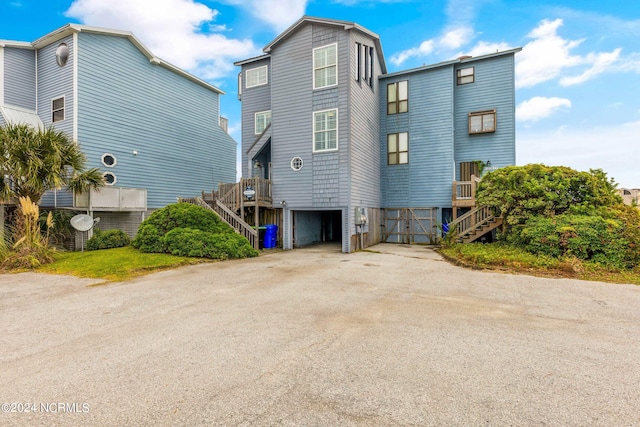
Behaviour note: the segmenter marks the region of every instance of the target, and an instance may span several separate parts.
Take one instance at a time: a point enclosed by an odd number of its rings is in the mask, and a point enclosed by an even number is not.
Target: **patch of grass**
[[[108,282],[124,281],[137,276],[157,271],[175,268],[180,266],[208,262],[208,260],[153,253],[143,253],[131,247],[118,248],[80,252],[62,252],[57,254],[53,263],[45,265],[37,269],[38,272],[56,274],[63,274],[86,278],[97,278],[104,279]]]
[[[600,264],[582,261],[574,257],[566,257],[558,259],[548,256],[534,255],[521,249],[502,243],[485,244],[473,243],[471,244],[458,244],[439,248],[438,252],[451,262],[470,268],[485,269],[528,274],[547,277],[564,277],[584,280],[599,281],[614,283],[626,283],[640,285],[640,267],[632,270],[618,270],[604,267]]]

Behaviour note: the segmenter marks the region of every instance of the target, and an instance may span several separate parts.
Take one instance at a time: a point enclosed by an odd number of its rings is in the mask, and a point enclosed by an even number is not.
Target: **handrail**
[[[492,208],[486,205],[473,209],[450,223],[449,224],[449,230],[451,231],[455,230],[458,237],[460,238],[468,234],[478,226],[483,224],[495,218],[495,214]]]
[[[452,195],[452,199],[454,202],[458,200],[474,200],[478,182],[482,179],[471,174],[471,181],[453,181]]]

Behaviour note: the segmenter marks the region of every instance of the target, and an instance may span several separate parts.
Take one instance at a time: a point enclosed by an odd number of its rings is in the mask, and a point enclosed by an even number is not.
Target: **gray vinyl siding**
[[[475,69],[475,83],[455,86],[455,99],[456,105],[455,128],[456,135],[455,148],[456,176],[459,177],[459,163],[476,160],[491,161],[492,168],[498,168],[515,164],[515,130],[514,69],[514,55],[504,55],[467,64],[463,63],[456,66],[456,69],[463,68],[473,65]],[[468,130],[468,112],[496,109],[496,133],[469,135]],[[455,70],[452,78],[455,78]]]
[[[219,127],[219,95],[161,66],[152,64],[127,38],[88,33],[79,33],[80,54],[78,68],[78,140],[87,157],[89,166],[114,173],[117,178],[116,187],[147,188],[148,208],[157,208],[176,201],[176,197],[199,195],[202,190],[216,189],[219,182],[234,182],[236,174],[235,160],[236,142]],[[100,162],[104,153],[114,154],[118,163],[109,169]]]
[[[37,111],[44,125],[48,126],[52,124],[52,100],[61,97],[65,97],[65,103],[64,120],[55,123],[54,127],[58,130],[65,132],[69,137],[73,137],[73,133],[74,125],[73,120],[74,112],[73,71],[76,49],[74,42],[73,36],[69,36],[62,39],[42,48],[37,51]],[[69,57],[65,66],[59,67],[56,61],[56,50],[61,43],[66,43],[69,48]]]
[[[380,113],[381,117],[380,148],[383,206],[392,208],[407,207],[442,207],[451,205],[451,182],[453,178],[453,89],[451,80],[452,66],[447,66],[381,79]],[[408,113],[386,115],[387,103],[386,88],[387,84],[404,80],[408,80]],[[409,139],[409,164],[387,165],[387,134],[407,132]]]
[[[255,113],[264,111],[271,110],[271,69],[270,60],[268,58],[242,66],[242,158],[245,159],[242,163],[242,177],[251,177],[248,161],[246,161],[246,154],[247,152],[259,137],[259,135],[255,135]],[[245,71],[259,67],[267,65],[267,84],[250,88],[246,88],[246,84]]]
[[[36,110],[36,71],[35,60],[36,54],[35,50],[27,49],[4,47],[4,104],[20,107],[34,111]]]

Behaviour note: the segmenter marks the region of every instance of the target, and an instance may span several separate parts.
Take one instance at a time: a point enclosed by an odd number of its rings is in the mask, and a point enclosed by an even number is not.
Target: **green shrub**
[[[94,250],[115,248],[127,246],[131,243],[131,240],[124,231],[117,229],[113,229],[102,231],[96,228],[92,237],[87,242],[87,250]]]
[[[247,239],[235,233],[233,229],[221,220],[212,212],[198,206],[186,203],[178,203],[155,211],[140,226],[132,245],[143,252],[168,253],[175,255],[216,259],[226,259],[241,258],[257,256],[258,252],[252,247]]]

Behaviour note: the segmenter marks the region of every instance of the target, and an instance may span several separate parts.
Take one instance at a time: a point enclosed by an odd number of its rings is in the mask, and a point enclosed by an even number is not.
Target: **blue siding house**
[[[51,125],[65,132],[79,144],[87,158],[87,166],[102,169],[107,185],[102,191],[73,197],[65,191],[49,192],[40,202],[42,206],[54,208],[70,208],[101,217],[101,228],[120,228],[133,235],[148,211],[175,202],[177,197],[200,195],[203,189],[217,188],[217,183],[235,181],[236,173],[235,161],[237,144],[227,133],[226,120],[220,116],[219,97],[224,94],[221,90],[153,55],[132,33],[128,32],[70,24],[29,43],[0,40],[0,125],[9,122],[20,122],[46,127]]]
[[[264,55],[236,62],[241,67],[238,92],[242,105],[242,186],[253,186],[265,179],[270,187],[267,209],[276,211],[282,230],[281,239],[284,249],[325,241],[341,242],[342,252],[350,252],[380,242],[430,242],[438,235],[438,223],[447,222],[474,207],[473,192],[482,171],[515,164],[514,56],[520,48],[477,57],[465,56],[454,60],[388,74],[379,36],[353,22],[304,16],[264,48]],[[255,211],[256,223],[265,217]]]

